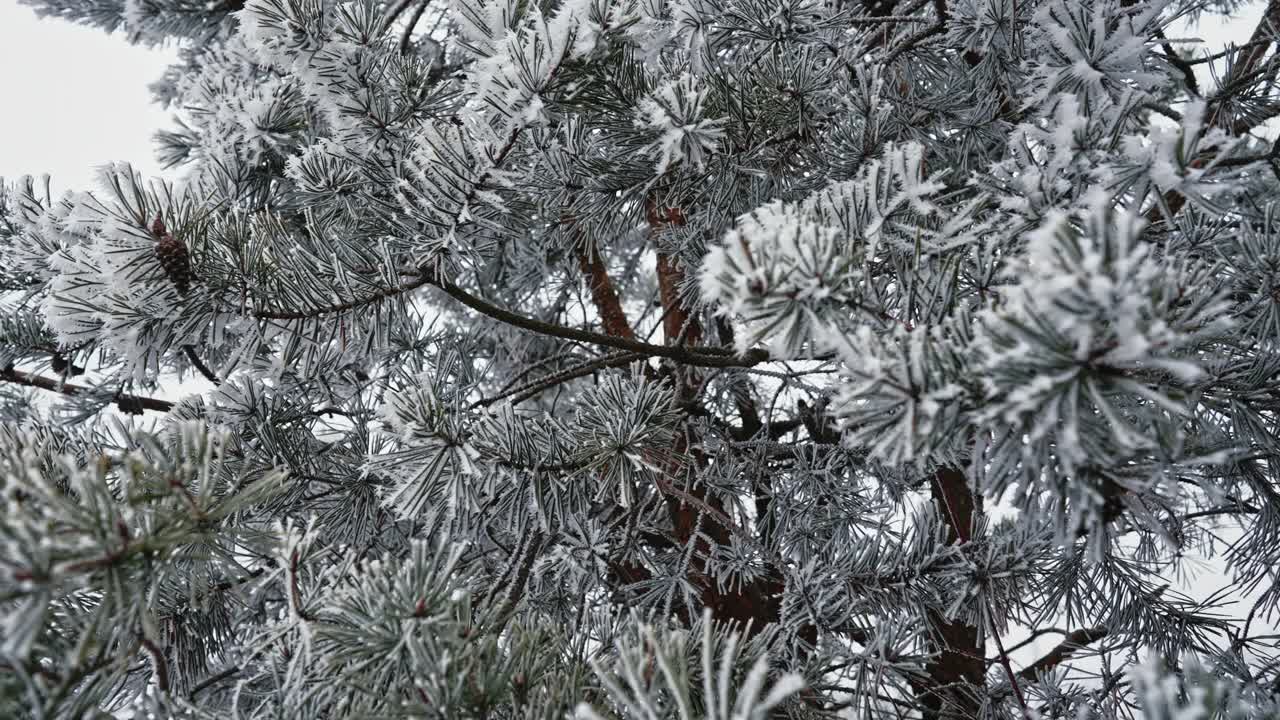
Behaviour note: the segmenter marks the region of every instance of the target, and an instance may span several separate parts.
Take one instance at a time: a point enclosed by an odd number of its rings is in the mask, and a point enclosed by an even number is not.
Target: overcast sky
[[[24,174],[51,174],[54,191],[92,188],[93,168],[112,161],[130,161],[147,175],[159,172],[151,138],[156,130],[169,125],[169,113],[152,103],[147,85],[158,79],[177,53],[130,46],[122,37],[52,19],[39,19],[30,8],[11,0],[0,0],[0,137],[0,175],[10,180]]]

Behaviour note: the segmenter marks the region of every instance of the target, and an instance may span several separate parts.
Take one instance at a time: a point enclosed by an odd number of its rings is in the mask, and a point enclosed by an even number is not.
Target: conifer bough
[[[105,169],[97,186],[60,195],[28,177],[4,183],[0,216],[0,718],[919,718],[1280,718],[1280,649],[1271,622],[1280,601],[1280,229],[1275,206],[1279,2],[1096,0],[450,0],[236,0],[232,2],[29,0],[36,12],[179,48],[180,60],[152,89],[176,116],[156,142],[181,183],[145,178],[124,163]],[[1189,42],[1189,23],[1230,15],[1262,18],[1236,48]],[[1204,558],[1218,591],[1190,595],[1181,579]]]

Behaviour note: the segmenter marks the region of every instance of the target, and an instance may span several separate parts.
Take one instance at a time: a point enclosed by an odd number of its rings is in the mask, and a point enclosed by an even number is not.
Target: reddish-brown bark
[[[587,281],[593,302],[599,314],[604,331],[610,335],[631,339],[635,339],[635,334],[626,316],[617,293],[607,272],[607,268],[599,251],[579,244],[576,250],[580,268]]]
[[[684,483],[681,474],[688,469],[696,470],[706,465],[706,458],[695,449],[697,442],[692,426],[686,424],[679,434],[673,450],[677,458],[685,458],[679,469],[675,465],[665,481],[673,486],[687,488],[688,497],[713,509],[714,513],[708,513],[694,503],[669,492],[665,498],[675,538],[680,544],[694,542],[694,559],[690,566],[690,579],[702,592],[701,602],[718,619],[751,624],[752,633],[779,619],[783,586],[779,578],[766,579],[731,590],[721,590],[705,575],[706,559],[715,544],[728,544],[730,532],[715,516],[724,516],[724,508],[717,498],[708,496],[704,487],[695,482]],[[680,288],[684,281],[684,272],[674,257],[655,247],[663,327],[666,343],[693,347],[702,344],[705,335],[701,323],[682,302]],[[651,197],[646,200],[645,213],[653,238],[668,228],[686,224],[686,213],[680,207],[664,207]],[[691,368],[676,368],[677,393],[682,404],[694,402],[700,385]]]
[[[656,266],[661,304],[663,309],[663,326],[667,342],[695,346],[701,344],[703,331],[700,322],[690,314],[681,301],[679,289],[684,280],[683,271],[671,255],[658,250]],[[669,226],[683,226],[686,221],[684,211],[675,207],[661,207],[652,197],[646,200],[646,216],[652,233],[656,235]]]
[[[937,655],[924,668],[931,682],[917,687],[918,698],[925,707],[925,718],[930,719],[953,716],[960,717],[976,717],[980,706],[979,691],[985,681],[985,653],[979,628],[958,619],[949,620],[938,613],[930,612],[928,618]],[[981,498],[971,491],[965,474],[957,468],[944,467],[937,470],[931,479],[931,490],[935,506],[947,529],[947,544],[965,544],[972,540],[972,534],[982,513]]]

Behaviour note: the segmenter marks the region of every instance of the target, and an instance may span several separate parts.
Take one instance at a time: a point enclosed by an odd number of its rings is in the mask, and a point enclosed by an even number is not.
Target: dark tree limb
[[[222,681],[237,675],[242,669],[238,666],[231,666],[208,678],[195,685],[188,693],[188,699],[193,699],[200,692]]]
[[[412,40],[412,35],[416,27],[422,16],[431,4],[431,0],[422,0],[415,9],[402,33],[400,41],[400,50],[402,54],[407,54],[411,48]]]
[[[1162,49],[1166,55],[1167,62],[1183,74],[1186,88],[1193,95],[1198,97],[1200,93],[1198,82],[1192,64],[1180,56],[1168,41],[1162,29],[1156,31],[1155,36],[1161,43]]]
[[[1280,0],[1269,0],[1262,18],[1254,30],[1248,42],[1243,45],[1241,55],[1237,59],[1236,69],[1232,74],[1231,78],[1242,78],[1252,73],[1259,65],[1276,38],[1276,33],[1280,28]],[[1230,78],[1227,84],[1231,85]]]
[[[753,349],[738,357],[731,349],[715,347],[701,347],[694,349],[678,345],[660,345],[561,325],[526,316],[498,306],[470,293],[449,281],[435,278],[434,274],[424,273],[419,277],[402,285],[382,289],[362,298],[304,311],[286,311],[264,310],[253,311],[251,316],[260,319],[295,320],[313,319],[328,314],[344,312],[387,299],[399,296],[428,285],[435,286],[462,304],[495,320],[532,332],[590,344],[635,352],[646,356],[666,358],[682,364],[700,367],[752,367],[770,360],[768,352],[761,349]]]
[[[151,656],[157,681],[158,689],[163,693],[167,694],[170,689],[169,673],[166,659],[163,650],[150,639],[143,636],[139,638],[141,644]]]
[[[0,381],[56,392],[69,396],[76,396],[92,392],[94,388],[70,383],[64,383],[59,380],[10,368],[0,369]],[[169,412],[174,406],[173,402],[157,398],[122,393],[118,393],[111,399],[121,411],[134,414],[147,410],[159,412]]]
[[[1108,634],[1108,630],[1103,627],[1095,627],[1073,631],[1057,646],[1045,655],[1019,672],[1017,677],[1022,680],[1033,682],[1038,681],[1039,676],[1053,669],[1070,658],[1079,650],[1094,642],[1105,638]]]
[[[530,331],[576,341],[640,353],[647,356],[667,358],[683,364],[702,367],[751,367],[769,360],[768,352],[763,350],[751,350],[741,356],[736,356],[733,351],[714,347],[701,347],[694,349],[677,345],[658,345],[631,339],[616,337],[542,321],[515,313],[487,302],[446,281],[441,281],[436,285],[447,294],[470,308],[499,321]]]

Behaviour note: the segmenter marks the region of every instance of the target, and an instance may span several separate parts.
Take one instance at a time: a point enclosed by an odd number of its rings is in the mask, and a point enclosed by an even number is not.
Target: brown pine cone
[[[168,232],[159,214],[152,224],[151,230],[157,239],[155,250],[156,255],[167,276],[181,295],[185,295],[189,290],[194,277],[191,269],[189,253],[185,245]]]

